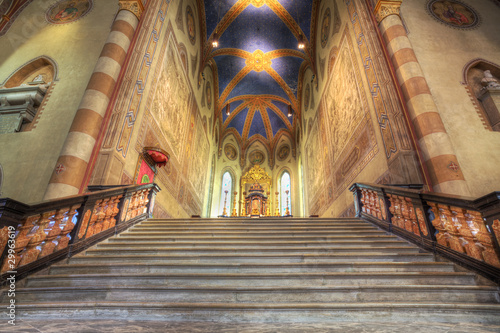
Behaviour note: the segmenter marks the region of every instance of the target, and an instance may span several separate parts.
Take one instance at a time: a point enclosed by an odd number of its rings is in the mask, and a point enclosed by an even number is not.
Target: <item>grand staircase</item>
[[[440,322],[500,323],[499,287],[480,279],[475,274],[461,270],[449,262],[436,261],[434,256],[359,219],[188,219],[182,220],[147,220],[123,233],[71,258],[68,262],[51,266],[48,272],[28,277],[24,287],[16,289],[17,312],[20,319],[120,319],[240,322],[327,322],[348,321],[411,322],[415,321]],[[2,295],[1,303],[6,304],[6,295]]]

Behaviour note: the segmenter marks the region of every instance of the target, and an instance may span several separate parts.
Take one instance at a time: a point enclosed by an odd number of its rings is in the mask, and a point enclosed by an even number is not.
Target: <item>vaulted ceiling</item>
[[[204,0],[207,37],[203,52],[203,63],[212,65],[216,74],[216,89],[218,96],[216,111],[222,127],[222,136],[233,132],[243,149],[257,139],[267,145],[271,151],[276,137],[286,132],[293,140],[294,127],[298,119],[299,101],[298,96],[300,77],[308,66],[314,73],[314,49],[311,45],[311,41],[314,37],[314,15],[318,0]],[[212,47],[213,37],[218,37],[219,44],[217,48]],[[305,41],[305,49],[299,49],[298,45],[299,40]],[[226,106],[229,105],[230,114],[226,115]],[[292,116],[287,116],[291,107]]]

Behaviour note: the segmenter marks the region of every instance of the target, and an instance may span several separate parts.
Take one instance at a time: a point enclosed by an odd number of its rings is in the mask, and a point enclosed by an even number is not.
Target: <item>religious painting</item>
[[[237,151],[235,147],[234,146],[230,144],[226,144],[224,147],[224,152],[227,158],[232,161],[236,159],[237,155]]]
[[[318,123],[318,119],[316,118],[309,137],[307,142],[305,146],[307,167],[307,183],[309,196],[311,205],[314,200],[315,194],[319,192],[323,180],[325,176],[323,165],[323,157],[321,151],[322,144],[320,138],[319,128]]]
[[[92,0],[63,0],[56,3],[49,8],[46,14],[46,17],[49,22],[53,24],[63,24],[73,22],[86,15],[92,9],[93,5]]]
[[[189,39],[192,45],[194,45],[196,40],[196,32],[194,15],[192,10],[190,6],[188,4],[186,11],[186,18],[188,34]]]
[[[151,108],[151,113],[157,121],[163,135],[166,139],[171,148],[171,152],[177,160],[182,160],[183,145],[186,141],[186,131],[190,126],[189,122],[191,98],[191,91],[178,56],[172,43],[169,43],[167,51],[164,58]]]
[[[307,84],[305,89],[304,100],[304,107],[305,111],[308,111],[309,107],[310,95],[311,91],[310,90],[310,86],[311,85]]]
[[[330,8],[327,8],[323,16],[323,18],[321,28],[321,45],[323,49],[326,45],[327,45],[330,33],[331,19],[331,13]]]
[[[250,163],[253,165],[260,165],[265,161],[265,157],[263,153],[262,152],[257,150],[258,151],[253,151],[249,156]]]
[[[355,128],[359,125],[366,112],[366,102],[362,96],[362,84],[358,77],[355,69],[357,65],[353,51],[345,36],[339,49],[338,54],[333,65],[333,68],[329,82],[325,90],[324,101],[325,112],[324,113],[324,128],[328,131],[327,135],[330,139],[331,144],[333,161],[336,161],[351,137]]]
[[[463,29],[472,28],[478,25],[479,21],[479,16],[473,8],[461,2],[454,0],[442,1],[444,0],[432,0],[428,2],[427,7],[428,12],[436,19],[442,23],[455,28],[459,28]]]
[[[282,161],[286,159],[289,155],[290,151],[290,146],[288,145],[284,145],[279,148],[277,156],[278,158],[278,160]]]
[[[196,122],[196,132],[194,136],[194,140],[192,148],[193,151],[190,159],[189,174],[189,178],[194,189],[194,195],[197,195],[200,200],[204,192],[205,188],[206,177],[207,167],[207,162],[209,159],[209,145],[207,137],[205,132],[203,128],[201,120],[198,118]]]
[[[206,96],[207,106],[210,110],[211,107],[212,97],[211,85],[210,82],[207,82],[205,90]]]

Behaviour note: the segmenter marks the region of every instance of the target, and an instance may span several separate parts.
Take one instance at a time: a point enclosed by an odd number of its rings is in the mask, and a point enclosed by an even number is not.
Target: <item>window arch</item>
[[[220,204],[219,215],[224,215],[224,209],[225,207],[226,209],[225,215],[228,216],[231,214],[231,205],[233,182],[233,178],[232,174],[228,171],[226,171],[223,175],[222,179],[221,188]],[[227,190],[227,195],[226,193]]]
[[[292,208],[291,207],[291,179],[290,174],[288,171],[284,171],[281,175],[280,180],[280,212],[281,216],[284,216],[291,215]],[[287,213],[287,209],[288,207],[288,211]]]

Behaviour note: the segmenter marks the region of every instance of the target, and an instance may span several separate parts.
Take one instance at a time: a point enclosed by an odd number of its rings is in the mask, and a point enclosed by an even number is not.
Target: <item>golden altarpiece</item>
[[[241,179],[241,186],[240,193],[242,193],[242,199],[243,206],[241,212],[241,216],[270,216],[270,201],[269,194],[271,193],[272,179],[265,171],[265,170],[258,165],[254,165]]]

